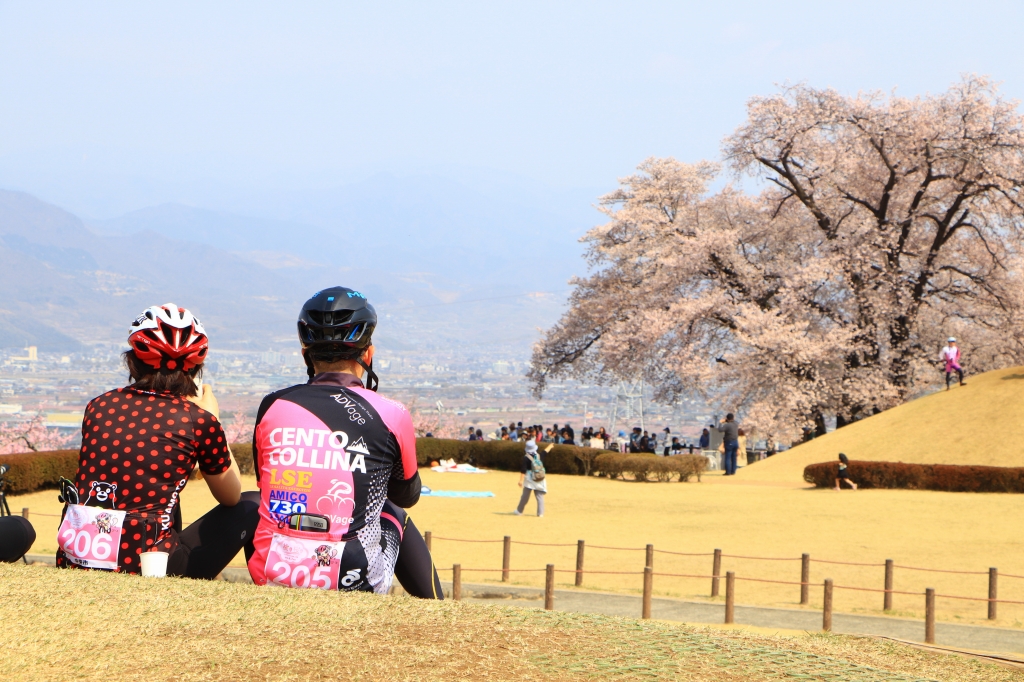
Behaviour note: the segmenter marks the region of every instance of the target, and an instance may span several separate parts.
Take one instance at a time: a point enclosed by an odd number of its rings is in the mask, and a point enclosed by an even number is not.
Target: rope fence
[[[515,541],[509,536],[499,539],[474,539],[434,536],[427,530],[423,536],[429,551],[433,540],[452,542],[487,544],[503,543],[502,568],[462,568],[459,564],[437,570],[452,573],[452,598],[461,599],[461,572],[501,573],[501,582],[508,582],[511,573],[545,573],[545,609],[552,609],[554,601],[554,578],[556,573],[574,574],[576,587],[583,586],[584,575],[643,575],[643,595],[642,618],[650,618],[654,577],[711,580],[710,597],[718,597],[722,579],[726,583],[725,606],[725,623],[734,623],[735,582],[739,581],[796,586],[800,587],[800,605],[809,605],[809,588],[823,588],[823,631],[831,630],[833,594],[834,589],[884,594],[884,612],[892,611],[892,595],[925,597],[925,643],[934,643],[935,600],[938,598],[987,603],[989,620],[996,620],[998,604],[1024,605],[1024,601],[998,599],[998,570],[993,567],[986,571],[968,571],[910,566],[895,564],[891,559],[880,563],[812,559],[808,553],[798,557],[767,557],[725,554],[719,548],[711,552],[681,552],[654,548],[651,544],[641,547],[590,545],[591,549],[645,552],[646,559],[643,571],[620,571],[584,570],[586,544],[584,540],[574,543],[550,543]],[[937,594],[933,588],[926,588],[924,593],[893,589],[895,569],[950,575],[988,576],[988,597]],[[830,578],[818,583],[809,581],[811,561],[821,564],[877,568],[884,567],[884,589],[847,585],[835,585]],[[552,563],[543,568],[512,569],[510,565],[512,544],[528,546],[564,548],[576,546],[576,569],[556,569]],[[732,570],[722,575],[721,562],[723,558],[729,559],[782,562],[798,560],[801,564],[800,581],[779,580],[736,575]],[[713,557],[711,575],[658,572],[653,571],[655,554],[689,557]],[[36,516],[61,519],[61,515],[36,512]],[[1024,579],[1024,575],[1002,574],[1004,578]],[[21,516],[29,518],[30,508],[21,509]]]
[[[873,563],[855,562],[837,561],[829,560],[811,559],[812,562],[818,563],[840,565],[844,565],[868,567],[884,567],[886,563]]]
[[[886,592],[888,597],[892,593],[920,597],[922,593],[835,585],[831,579],[825,579],[822,584],[815,583],[774,580],[737,576],[731,571],[725,574],[726,590],[724,609],[724,624],[735,623],[736,580],[798,585],[804,590],[811,586],[823,588],[822,630],[831,632],[833,612],[833,593],[835,589],[855,590],[873,592]],[[711,576],[687,574],[655,573],[651,565],[646,565],[643,571],[643,589],[641,609],[641,619],[650,619],[652,611],[653,580],[655,576],[664,577],[710,578],[717,580],[720,576],[716,573]],[[989,608],[995,605],[989,600],[949,595],[937,595],[934,589],[928,588],[924,591],[925,603],[925,624],[924,641],[929,644],[935,644],[935,626],[936,598],[968,599],[974,601],[990,601]],[[555,573],[566,573],[581,574],[583,570],[556,569],[554,564],[547,564],[544,569],[515,569],[514,572],[545,572],[544,607],[547,611],[554,609],[555,595]],[[462,599],[462,572],[496,572],[500,569],[464,568],[455,563],[451,569],[440,569],[452,572],[451,598],[457,601]],[[593,571],[593,573],[620,575],[641,575],[635,571]],[[1004,603],[1022,604],[1023,602],[1004,600]],[[653,556],[652,548],[648,546],[648,557]],[[512,569],[501,569],[503,574]]]
[[[708,556],[712,556],[715,554],[713,552],[701,553],[690,553],[680,552],[665,550],[655,549],[655,553],[682,556],[695,556],[703,557]]]
[[[943,569],[939,569],[915,567],[900,565],[894,565],[896,568],[926,572],[954,574],[969,575],[987,575],[989,571],[962,571]]]
[[[511,545],[564,548],[573,547],[573,543],[550,543],[515,541],[508,535],[501,540],[481,540],[439,537],[434,538],[429,530],[423,536],[430,550],[433,539],[456,542],[503,543],[502,567],[498,569],[452,569],[453,579],[463,571],[501,572],[501,582],[508,582],[512,573],[527,573],[546,572],[546,603],[553,603],[554,577],[556,573],[573,574],[577,588],[583,585],[585,575],[644,575],[644,617],[649,617],[653,577],[711,580],[710,597],[718,597],[722,580],[726,583],[726,623],[731,622],[736,581],[795,586],[800,588],[800,605],[810,605],[810,588],[824,588],[823,629],[831,630],[832,593],[835,589],[883,594],[883,613],[893,611],[893,595],[926,597],[926,638],[934,635],[934,602],[938,598],[987,603],[989,620],[996,620],[997,604],[1024,605],[1024,601],[998,599],[998,570],[992,567],[987,571],[968,571],[919,567],[896,564],[890,559],[882,563],[812,559],[808,553],[797,557],[772,557],[726,554],[719,549],[710,552],[682,552],[654,548],[651,544],[641,547],[588,545],[592,549],[646,553],[644,572],[588,570],[584,566],[586,543],[580,539],[576,544],[576,569],[556,569],[552,563],[544,569],[511,569]],[[936,594],[934,589],[928,587],[924,593],[893,589],[895,569],[955,575],[988,576],[988,597]],[[884,589],[849,585],[835,585],[831,578],[819,583],[810,581],[811,562],[828,565],[884,568]],[[800,580],[782,580],[737,575],[731,571],[722,574],[722,558],[738,560],[784,562],[800,562]],[[686,557],[712,557],[712,574],[654,572],[654,561],[656,554]],[[1021,575],[1004,574],[1006,578],[1024,579]]]

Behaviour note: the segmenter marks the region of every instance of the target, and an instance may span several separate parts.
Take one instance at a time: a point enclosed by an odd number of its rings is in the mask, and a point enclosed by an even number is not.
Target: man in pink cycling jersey
[[[416,504],[422,487],[417,469],[415,436],[410,415],[403,405],[376,394],[377,378],[372,369],[374,350],[371,338],[377,322],[376,312],[361,293],[340,286],[318,292],[303,305],[298,321],[298,332],[310,381],[269,394],[259,407],[252,448],[261,495],[260,518],[247,566],[256,584],[364,591],[388,593],[394,574],[409,594],[425,598],[442,598],[441,586],[422,537],[403,509]]]

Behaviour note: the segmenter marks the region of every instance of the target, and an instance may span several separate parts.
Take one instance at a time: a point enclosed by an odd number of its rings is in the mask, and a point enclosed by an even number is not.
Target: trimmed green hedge
[[[254,464],[252,450],[252,442],[246,443],[234,443],[230,445],[230,450],[238,465],[240,473],[244,475],[246,474],[250,475],[254,474]]]
[[[57,487],[59,479],[63,477],[73,480],[77,472],[80,452],[76,450],[62,450],[60,451],[34,452],[0,456],[0,463],[11,467],[4,477],[6,484],[6,492],[13,495],[28,493],[41,489]]]
[[[74,480],[78,470],[80,450],[60,450],[62,451],[31,452],[0,456],[0,464],[10,465],[10,469],[4,477],[7,493],[13,495],[23,494],[49,488],[56,488],[61,477]],[[253,474],[252,448],[251,443],[231,444],[231,450],[237,461],[242,474]]]
[[[597,456],[594,465],[594,471],[600,475],[613,478],[623,477],[627,474],[631,475],[635,481],[647,481],[653,476],[655,480],[664,482],[670,480],[674,474],[680,482],[687,481],[692,476],[697,476],[698,482],[707,465],[707,459],[701,455],[688,455],[658,456],[652,453],[623,453],[605,452]]]
[[[968,465],[916,464],[894,462],[858,461],[850,460],[848,468],[849,478],[861,488],[911,489],[956,492],[997,492],[1024,493],[1024,468],[996,467]],[[838,461],[808,465],[804,471],[804,480],[820,488],[833,488],[838,474]]]
[[[483,468],[510,471],[520,471],[525,449],[525,443],[514,441],[466,441],[432,438],[417,438],[417,461],[420,466],[429,466],[431,462],[443,459],[452,459],[457,463],[467,463]],[[552,450],[545,455],[545,468],[548,473],[578,475],[583,474],[583,468],[578,458],[589,457],[590,453],[585,451],[594,449],[565,445],[553,445]],[[540,443],[539,448],[546,449],[549,444]]]

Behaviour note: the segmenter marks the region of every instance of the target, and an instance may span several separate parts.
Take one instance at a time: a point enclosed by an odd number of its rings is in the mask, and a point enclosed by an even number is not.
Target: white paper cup
[[[147,577],[166,577],[167,565],[169,553],[160,551],[151,551],[140,554],[141,560],[141,568],[142,576]]]

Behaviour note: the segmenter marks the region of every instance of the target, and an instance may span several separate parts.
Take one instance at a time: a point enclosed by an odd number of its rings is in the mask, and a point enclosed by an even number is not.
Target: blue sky
[[[720,140],[742,121],[746,99],[775,90],[777,83],[802,82],[849,91],[897,88],[905,95],[942,91],[964,71],[992,75],[1010,98],[1024,97],[1023,3],[1022,2],[735,2],[295,3],[0,3],[0,186],[26,190],[101,219],[163,200],[210,205],[220,196],[241,196],[267,188],[298,189],[358,181],[377,172],[472,173],[479,169],[555,188],[610,188],[647,156],[673,156],[687,161],[718,157]]]

